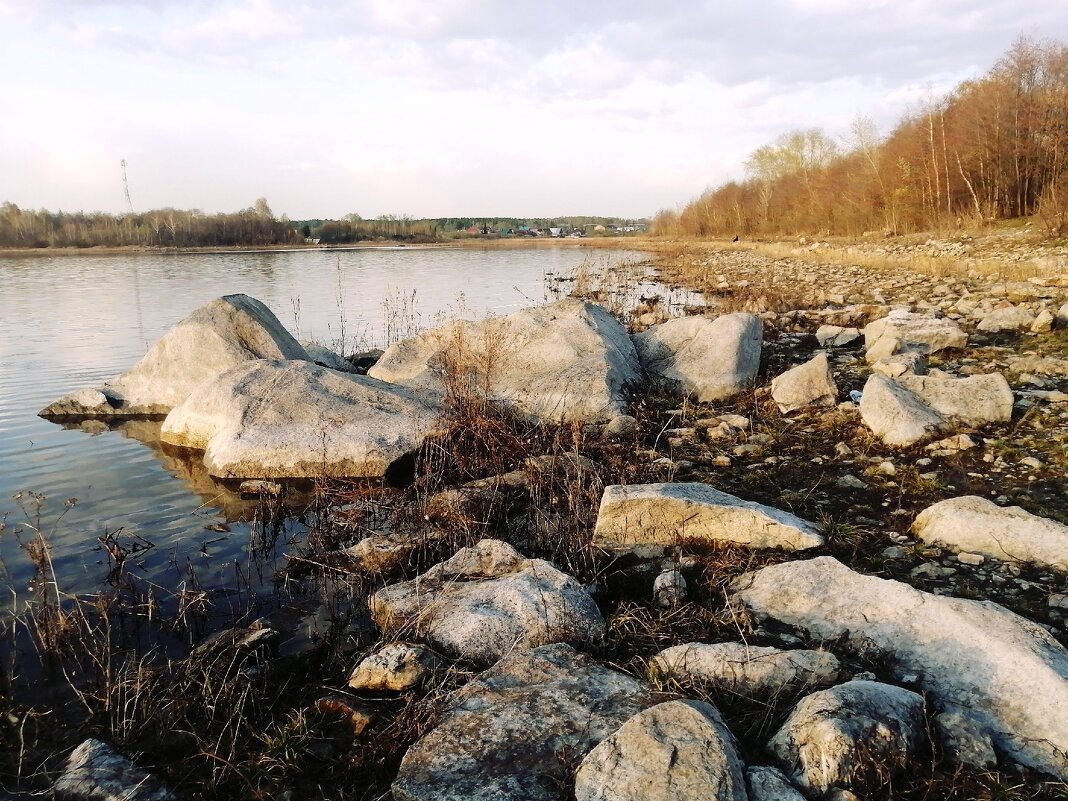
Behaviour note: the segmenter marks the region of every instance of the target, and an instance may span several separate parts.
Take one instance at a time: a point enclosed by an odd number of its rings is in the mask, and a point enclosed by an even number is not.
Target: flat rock
[[[828,686],[838,680],[840,668],[838,659],[830,652],[811,650],[784,650],[772,647],[749,646],[743,643],[728,642],[712,644],[692,643],[670,647],[656,655],[651,661],[650,667],[657,675],[682,681],[697,681],[710,684],[719,689],[745,696],[765,698],[785,691]]]
[[[754,502],[743,500],[700,483],[663,483],[659,484],[612,485],[605,488],[599,510],[593,541],[595,546],[612,551],[632,552],[642,556],[658,556],[682,540],[689,539],[739,543],[754,548],[775,548],[793,551],[819,547],[825,541],[813,524],[787,512]]]
[[[100,740],[89,739],[80,744],[71,754],[62,773],[53,786],[54,797],[66,801],[173,801],[177,797],[153,776],[145,772]]]
[[[601,665],[564,644],[553,644],[509,655],[454,694],[434,728],[407,751],[392,789],[396,801],[499,801],[506,798],[528,801],[564,801],[570,794],[571,771],[562,755],[577,762],[637,713],[656,702],[650,686]]]
[[[827,355],[820,353],[807,362],[792,368],[773,379],[771,383],[771,395],[783,414],[810,406],[836,406],[838,397],[838,390],[833,377]]]
[[[205,382],[236,366],[258,359],[308,359],[307,353],[262,302],[242,294],[221,297],[202,306],[167,332],[133,368],[98,388],[76,392],[54,402],[38,413],[45,418],[149,416],[163,416],[186,399],[193,390]]]
[[[869,323],[864,329],[866,357],[869,363],[905,351],[913,351],[929,354],[950,348],[964,348],[967,343],[967,336],[953,320],[899,310],[893,310],[888,316]]]
[[[734,739],[715,708],[702,701],[666,701],[636,714],[592,750],[579,765],[575,781],[575,801],[677,801],[681,799],[706,799],[710,801],[747,801],[744,771]]]
[[[920,695],[902,688],[873,681],[854,680],[829,689],[816,692],[799,702],[779,731],[770,740],[768,748],[780,766],[796,785],[819,796],[836,787],[865,791],[885,787],[893,777],[906,771],[924,741],[924,701]]]
[[[860,338],[861,334],[857,328],[853,327],[845,327],[834,325],[821,325],[817,330],[815,335],[818,342],[821,347],[841,347],[852,343]]]
[[[806,801],[805,797],[797,791],[781,771],[771,766],[750,766],[747,770],[746,775],[749,801]]]
[[[745,313],[734,313],[711,319],[699,316],[681,317],[652,327],[633,338],[642,366],[654,377],[676,390],[701,402],[707,402],[725,399],[752,386],[759,368],[762,339],[762,324],[757,316]]]
[[[384,587],[370,598],[370,609],[375,622],[386,631],[407,627],[444,651],[481,663],[493,663],[513,650],[527,650],[552,642],[597,643],[605,636],[605,622],[593,600],[579,582],[542,559],[527,559],[509,545],[497,540],[483,540],[471,547],[462,549],[450,558],[413,580]]]
[[[924,542],[957,551],[981,555],[1002,561],[1030,563],[1064,573],[1068,571],[1068,527],[1055,521],[1034,515],[1018,507],[1002,507],[979,496],[964,496],[938,502],[920,513],[912,526],[913,533]]]
[[[353,373],[358,372],[354,364],[336,352],[317,343],[309,341],[301,341],[301,345],[306,351],[308,360],[322,366],[342,372]]]
[[[391,346],[368,372],[368,376],[442,397],[460,397],[470,393],[481,394],[539,420],[558,422],[603,422],[628,413],[628,390],[640,381],[637,356],[626,330],[603,307],[568,297],[551,304],[477,322],[456,321]]]
[[[175,446],[204,450],[203,462],[211,475],[232,478],[288,478],[325,476],[350,477],[389,477],[439,424],[439,409],[408,389],[387,384],[368,377],[342,373],[304,361],[258,361],[238,365],[193,391],[188,398],[168,414],[161,429],[161,441]]]
[[[977,330],[988,332],[1012,331],[1029,329],[1035,320],[1035,315],[1026,309],[1012,306],[997,309],[984,316],[977,326]]]
[[[402,691],[411,689],[421,684],[442,666],[442,662],[434,653],[424,646],[410,643],[390,643],[362,660],[353,671],[347,685],[353,689],[379,691]]]
[[[865,384],[860,404],[860,414],[865,424],[888,445],[909,446],[951,429],[956,425],[977,426],[992,422],[1004,422],[1012,419],[1013,393],[1002,375],[996,373],[965,378],[947,378],[932,376],[903,375],[896,379],[873,373]]]
[[[767,567],[739,578],[733,585],[736,600],[761,620],[770,619],[805,630],[809,636],[826,640],[844,639],[848,645],[885,654],[890,671],[899,678],[908,675],[934,700],[943,706],[970,709],[998,748],[1010,758],[1063,779],[1068,778],[1068,718],[1062,713],[1068,706],[1068,652],[1046,630],[990,601],[973,601],[921,592],[901,582],[858,574],[831,557],[822,557]]]

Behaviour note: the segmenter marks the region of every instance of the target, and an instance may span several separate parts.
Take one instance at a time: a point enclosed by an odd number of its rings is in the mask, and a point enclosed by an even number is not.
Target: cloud
[[[608,212],[642,214],[685,199],[709,184],[739,175],[747,152],[791,127],[823,126],[840,135],[857,113],[870,114],[884,129],[909,107],[985,70],[1021,32],[1068,37],[1063,0],[1033,0],[1023,29],[1017,0],[772,0],[750,5],[695,1],[491,2],[487,0],[304,0],[0,0],[0,70],[14,77],[9,93],[22,113],[0,119],[0,171],[11,199],[24,205],[119,207],[112,175],[118,157],[130,159],[136,202],[220,209],[246,205],[261,194],[292,217],[382,211],[414,214]]]

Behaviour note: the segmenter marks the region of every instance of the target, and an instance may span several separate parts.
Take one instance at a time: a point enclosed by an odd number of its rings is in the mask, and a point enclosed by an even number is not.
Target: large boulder
[[[1014,398],[1011,389],[1002,375],[997,373],[960,378],[926,375],[902,375],[895,379],[876,373],[870,376],[863,390],[860,406],[860,414],[865,424],[888,445],[909,446],[959,425],[974,427],[993,422],[1005,422],[1011,419]]]
[[[967,335],[953,320],[900,310],[893,310],[888,316],[869,323],[864,329],[866,360],[871,363],[899,352],[912,351],[929,354],[948,348],[964,348],[967,343]]]
[[[603,639],[606,625],[593,599],[578,581],[541,559],[526,559],[511,546],[498,540],[483,540],[471,547],[462,549],[445,562],[439,563],[416,579],[384,587],[370,598],[370,609],[375,622],[386,631],[406,627],[444,651],[481,663],[493,663],[514,650],[526,650],[552,642],[595,643]]]
[[[734,739],[715,708],[703,701],[666,701],[640,712],[593,749],[580,764],[575,779],[575,801],[677,801],[681,799],[701,799],[707,801],[747,801],[744,770]]]
[[[997,560],[1030,563],[1061,572],[1068,572],[1068,527],[1053,520],[1034,515],[1018,507],[1001,507],[986,499],[975,496],[965,496],[937,502],[920,513],[913,524],[913,531],[921,541],[955,550],[981,554]]]
[[[510,655],[455,693],[434,728],[407,751],[392,788],[396,801],[485,801],[520,798],[526,801],[562,801],[571,795],[569,759],[579,760],[638,712],[656,702],[649,685],[600,665],[561,643]]]
[[[824,687],[833,684],[839,677],[840,667],[838,659],[829,652],[803,649],[787,650],[771,647],[751,646],[744,643],[726,642],[713,644],[692,643],[670,647],[662,651],[651,660],[650,667],[655,675],[682,681],[696,681],[708,684],[720,690],[744,696],[765,698],[799,689]]]
[[[743,391],[753,384],[759,368],[762,340],[762,326],[759,318],[749,313],[733,313],[711,319],[699,316],[677,318],[652,327],[633,338],[643,367],[654,377],[676,390],[701,402],[709,402],[724,399]]]
[[[769,619],[800,628],[812,637],[831,641],[841,638],[850,646],[885,655],[889,669],[899,678],[908,676],[942,706],[970,709],[1001,751],[1014,760],[1064,779],[1068,778],[1068,718],[1062,712],[1068,708],[1068,651],[1041,627],[991,602],[966,600],[921,592],[901,582],[858,574],[831,557],[823,557],[767,567],[739,578],[734,584],[735,599],[760,619]]]
[[[166,416],[161,433],[162,442],[175,446],[204,450],[204,464],[212,475],[227,478],[287,478],[329,476],[391,478],[426,436],[439,426],[439,409],[409,390],[362,376],[341,373],[304,361],[277,361],[261,360],[238,365],[200,386]]]
[[[833,406],[837,404],[838,393],[827,355],[822,352],[805,363],[795,366],[773,379],[771,383],[771,395],[782,413],[786,414],[808,406]]]
[[[1035,315],[1024,307],[1008,306],[993,310],[978,323],[977,330],[987,332],[995,332],[1024,330],[1029,329],[1035,320]]]
[[[593,545],[611,551],[628,552],[643,556],[658,556],[685,539],[739,543],[754,548],[774,548],[792,551],[818,547],[825,542],[814,525],[787,512],[733,496],[701,483],[663,483],[632,485],[611,485],[604,489],[593,539]]]
[[[885,787],[895,775],[905,772],[924,741],[924,701],[920,695],[902,688],[873,681],[854,680],[808,696],[800,702],[768,744],[768,749],[786,774],[801,788],[820,796],[835,787],[863,791]]]
[[[47,418],[84,417],[163,416],[179,404],[199,385],[236,366],[258,359],[308,359],[306,351],[286,330],[271,311],[260,301],[242,294],[221,297],[202,306],[167,332],[146,354],[136,366],[99,388],[79,391],[53,402],[38,414]]]
[[[141,769],[100,740],[88,739],[79,745],[70,755],[63,772],[53,785],[54,798],[64,801],[153,801],[173,801],[177,797],[156,778]]]
[[[602,422],[626,413],[628,389],[640,380],[637,357],[627,331],[603,307],[568,297],[552,304],[478,322],[456,321],[391,346],[367,374],[380,380],[443,396],[461,398],[470,393],[498,401],[536,419],[555,422]]]

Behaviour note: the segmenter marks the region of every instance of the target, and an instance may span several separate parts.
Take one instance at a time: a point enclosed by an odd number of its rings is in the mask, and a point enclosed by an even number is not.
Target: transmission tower
[[[125,199],[128,212],[132,212],[133,208],[128,186],[127,169],[127,163],[125,159],[122,159],[120,163],[123,185]]]

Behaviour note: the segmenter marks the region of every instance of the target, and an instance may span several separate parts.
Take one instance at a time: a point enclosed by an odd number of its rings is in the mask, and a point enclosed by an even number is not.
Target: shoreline
[[[82,248],[0,248],[0,258],[135,255],[205,255],[239,253],[285,253],[311,251],[333,252],[367,250],[482,249],[519,249],[547,247],[576,248],[619,248],[626,243],[626,249],[655,250],[651,237],[597,237],[593,238],[545,238],[462,240],[412,244],[396,242],[365,242],[333,246],[311,245],[270,245],[254,247],[210,247],[164,248],[132,245]]]

